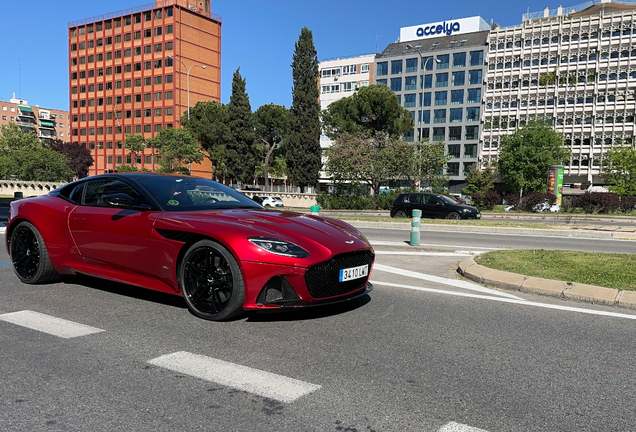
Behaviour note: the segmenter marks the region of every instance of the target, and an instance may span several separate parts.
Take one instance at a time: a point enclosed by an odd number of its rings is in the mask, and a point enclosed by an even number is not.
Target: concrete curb
[[[430,224],[421,224],[420,231],[453,232],[478,233],[489,233],[515,235],[528,235],[548,237],[558,237],[600,239],[631,240],[636,240],[636,232],[631,231],[620,231],[620,227],[599,227],[595,230],[577,229],[541,229],[525,228],[503,227],[491,227],[460,225]],[[410,221],[400,222],[349,221],[345,221],[357,228],[385,228],[411,230]]]
[[[476,264],[472,256],[460,262],[456,271],[466,278],[478,283],[509,290],[533,293],[552,296],[558,298],[605,305],[636,309],[636,291],[626,291],[577,283],[569,283],[562,281],[532,277],[492,269]]]

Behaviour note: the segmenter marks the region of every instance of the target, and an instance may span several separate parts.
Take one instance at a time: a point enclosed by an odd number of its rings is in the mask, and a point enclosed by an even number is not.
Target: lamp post
[[[190,119],[190,84],[189,82],[190,72],[193,67],[198,66],[202,68],[202,69],[206,69],[208,67],[202,65],[194,64],[189,67],[186,66],[184,62],[179,59],[175,59],[173,56],[169,55],[167,57],[173,60],[176,60],[180,62],[187,71],[187,106],[188,104],[187,117],[189,121]]]
[[[418,131],[419,139],[422,140],[421,131],[421,127],[423,108],[423,93],[424,86],[423,77],[424,77],[423,73],[418,73],[418,77],[419,79],[421,74],[421,86],[419,106],[420,110],[420,115],[418,123]],[[438,59],[433,57],[429,57],[424,61],[421,53],[418,48],[417,51],[411,44],[407,44],[405,48],[416,51],[420,57],[421,71],[424,71],[429,60],[434,60],[438,64],[442,62]]]

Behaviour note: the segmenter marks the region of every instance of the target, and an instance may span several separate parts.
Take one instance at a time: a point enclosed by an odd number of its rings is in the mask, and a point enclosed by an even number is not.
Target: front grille
[[[308,290],[312,297],[317,298],[322,298],[340,295],[364,287],[368,278],[366,277],[343,282],[339,282],[339,270],[368,264],[371,271],[371,266],[374,261],[374,254],[369,251],[362,251],[337,255],[330,260],[313,266],[308,269],[305,274],[305,280]]]

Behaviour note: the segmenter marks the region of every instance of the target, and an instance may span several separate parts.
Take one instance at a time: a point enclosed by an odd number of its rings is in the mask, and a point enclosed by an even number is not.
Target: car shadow
[[[64,275],[62,281],[65,284],[70,284],[79,285],[115,294],[129,297],[145,301],[171,306],[177,307],[181,309],[188,309],[181,295],[174,295],[150,289],[139,287],[118,282],[84,275]]]
[[[303,308],[294,308],[273,310],[261,311],[248,311],[237,319],[246,318],[246,322],[276,322],[299,321],[319,319],[342,314],[361,308],[371,301],[371,297],[368,294],[357,298],[339,303],[320,306],[314,306]]]

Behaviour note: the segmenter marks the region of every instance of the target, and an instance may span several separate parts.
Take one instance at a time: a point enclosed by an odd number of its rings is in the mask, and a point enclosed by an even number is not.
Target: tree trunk
[[[262,141],[268,145],[269,147],[265,157],[264,168],[264,190],[266,191],[270,191],[269,182],[268,167],[270,158],[275,148],[275,144],[271,144],[267,142],[267,141],[263,139]]]

